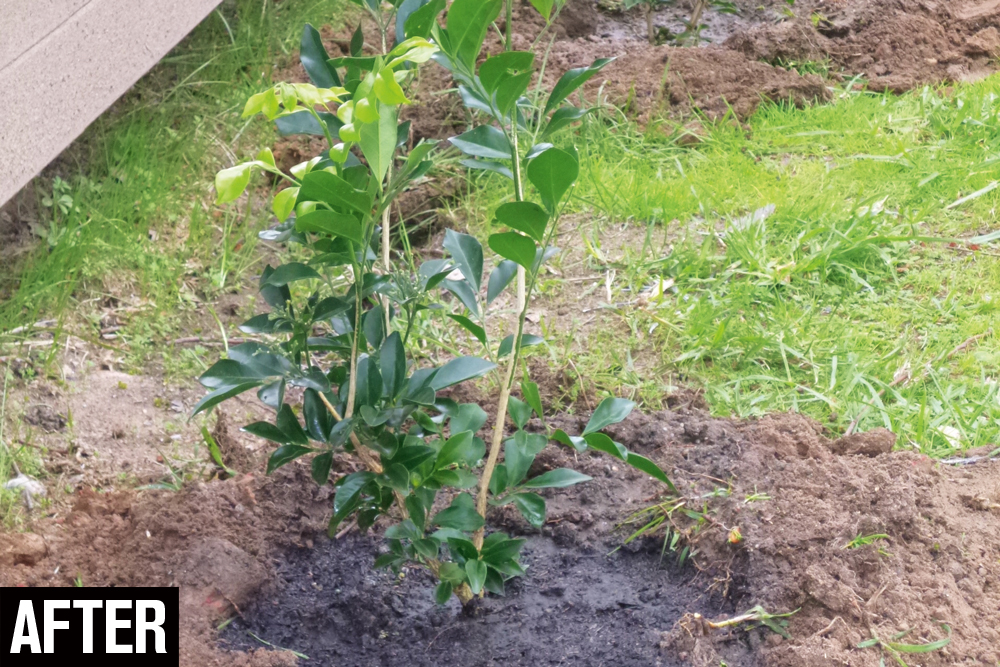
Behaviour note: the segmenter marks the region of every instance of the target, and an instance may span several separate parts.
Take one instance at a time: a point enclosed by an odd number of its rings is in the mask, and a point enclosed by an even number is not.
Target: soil
[[[878,650],[854,648],[861,640],[914,628],[907,638],[913,643],[943,638],[949,625],[951,644],[910,664],[935,665],[994,664],[1000,642],[1000,469],[995,462],[952,469],[910,452],[885,452],[888,435],[878,431],[831,443],[820,425],[796,415],[776,415],[748,423],[714,418],[700,409],[681,406],[677,410],[633,417],[608,431],[616,440],[662,464],[694,507],[707,509],[707,520],[697,532],[691,519],[675,519],[693,552],[685,568],[669,550],[661,562],[662,534],[636,541],[609,557],[630,531],[617,525],[635,510],[652,504],[664,491],[656,482],[603,456],[551,449],[540,455],[534,472],[570,465],[594,477],[592,483],[548,492],[549,520],[540,532],[506,509],[497,510],[490,523],[510,533],[527,537],[528,576],[510,587],[506,598],[485,600],[470,618],[453,605],[433,609],[428,576],[410,569],[401,581],[371,568],[380,538],[351,535],[335,542],[324,537],[332,490],[312,485],[305,465],[292,465],[264,478],[258,468],[234,478],[191,485],[179,492],[111,493],[76,492],[73,510],[35,522],[33,534],[0,536],[0,585],[67,585],[78,575],[86,585],[176,585],[182,589],[182,665],[291,665],[291,654],[262,647],[245,632],[310,656],[319,664],[398,664],[401,659],[418,664],[560,664],[566,657],[581,665],[620,664],[765,665],[878,664]],[[750,625],[707,633],[697,617],[721,620],[759,604],[772,613],[797,612],[787,620],[791,640]],[[549,424],[577,431],[584,425],[576,417],[552,416]],[[865,546],[845,548],[858,535],[886,534],[887,538]],[[217,644],[215,626],[236,614]],[[735,545],[728,537],[735,526],[743,536]]]

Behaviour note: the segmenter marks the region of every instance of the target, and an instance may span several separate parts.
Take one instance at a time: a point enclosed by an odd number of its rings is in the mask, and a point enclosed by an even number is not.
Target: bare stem
[[[351,441],[359,457],[367,468],[372,472],[380,475],[383,471],[383,467],[362,444],[353,431],[350,435]],[[334,406],[333,406],[322,392],[317,392],[321,400],[335,420],[339,422],[343,419]]]
[[[518,142],[518,130],[516,120],[516,110],[512,112],[511,125],[512,155],[513,168],[512,173],[514,177],[515,195],[516,201],[520,202],[524,200],[523,189],[523,183],[520,171],[521,165]],[[525,270],[523,266],[518,265],[517,270],[517,307],[518,311],[524,310],[526,298],[525,291]]]

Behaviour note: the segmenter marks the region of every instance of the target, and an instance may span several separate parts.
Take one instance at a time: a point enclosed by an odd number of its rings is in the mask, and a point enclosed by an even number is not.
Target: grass
[[[576,351],[575,366],[603,391],[636,395],[649,407],[661,407],[667,387],[682,384],[700,386],[715,413],[745,417],[790,410],[806,413],[828,424],[833,434],[884,426],[900,436],[900,443],[937,457],[996,442],[1000,428],[997,376],[1000,363],[1000,340],[994,334],[998,310],[994,287],[1000,279],[1000,263],[988,237],[973,244],[954,239],[982,236],[996,229],[1000,155],[996,151],[1000,105],[1000,76],[976,84],[920,90],[897,97],[841,89],[833,103],[804,109],[764,105],[743,127],[727,119],[705,125],[705,140],[690,148],[673,143],[671,123],[653,123],[644,131],[610,114],[592,117],[580,131],[581,180],[576,189],[577,207],[594,218],[594,239],[614,221],[631,221],[638,241],[614,259],[594,251],[591,265],[607,274],[615,270],[615,299],[628,329],[598,330]],[[477,176],[463,215],[480,221],[502,195],[494,175]],[[636,299],[651,284],[668,288],[661,296],[656,289]]]
[[[141,367],[176,330],[179,318],[239,282],[255,261],[255,228],[264,223],[264,214],[250,204],[242,212],[214,210],[211,185],[213,173],[257,146],[272,143],[273,131],[264,124],[240,120],[240,111],[247,97],[270,84],[274,63],[295,51],[304,23],[336,23],[345,5],[341,0],[302,0],[280,3],[231,0],[212,14],[108,112],[101,116],[48,173],[35,181],[41,218],[34,230],[44,240],[0,281],[0,332],[8,332],[44,316],[57,318],[56,336],[70,333],[121,351],[130,367]],[[113,345],[101,342],[99,314],[82,324],[74,313],[95,313],[103,307],[128,309],[130,321]],[[183,372],[197,360],[165,359]],[[20,336],[0,335],[0,343],[17,344]]]

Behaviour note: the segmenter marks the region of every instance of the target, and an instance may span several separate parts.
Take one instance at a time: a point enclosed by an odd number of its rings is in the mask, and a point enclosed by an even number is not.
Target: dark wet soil
[[[670,629],[683,614],[694,611],[710,616],[731,612],[731,604],[717,595],[714,600],[693,583],[694,569],[677,570],[672,559],[661,560],[658,541],[646,544],[637,552],[620,551],[609,556],[610,547],[592,548],[558,544],[552,537],[531,537],[522,552],[529,573],[523,580],[509,583],[506,597],[486,597],[468,614],[453,597],[445,607],[432,601],[433,582],[425,572],[409,570],[399,580],[389,572],[371,570],[379,545],[377,540],[355,536],[336,542],[320,538],[312,550],[295,549],[278,555],[273,586],[249,605],[221,636],[222,646],[246,650],[260,645],[249,633],[310,656],[310,664],[347,666],[450,665],[469,667],[484,665],[532,666],[573,664],[577,665],[668,666],[685,664],[677,654],[660,650],[661,634]],[[755,665],[745,654],[743,659],[730,665]]]

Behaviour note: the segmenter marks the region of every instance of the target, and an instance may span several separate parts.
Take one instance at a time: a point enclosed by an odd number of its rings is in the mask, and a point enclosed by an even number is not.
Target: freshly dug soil
[[[950,626],[951,644],[910,662],[921,665],[993,665],[1000,655],[1000,466],[994,462],[952,469],[910,452],[886,452],[891,438],[882,430],[831,443],[816,423],[792,414],[745,422],[716,419],[695,407],[635,416],[608,431],[616,439],[668,469],[690,507],[706,513],[700,527],[680,514],[674,520],[692,551],[688,569],[678,569],[675,552],[660,558],[662,534],[607,556],[634,528],[615,528],[628,515],[661,497],[663,486],[607,457],[547,449],[533,472],[569,465],[594,477],[591,483],[549,492],[549,522],[538,532],[507,507],[495,511],[490,523],[507,532],[528,537],[529,575],[511,586],[505,599],[485,599],[476,616],[466,617],[454,606],[432,608],[427,576],[409,569],[401,582],[370,567],[381,540],[353,535],[333,543],[324,536],[332,492],[313,486],[305,465],[291,465],[268,478],[256,473],[189,487],[178,493],[106,494],[80,493],[72,513],[35,522],[34,533],[0,536],[0,585],[67,585],[79,575],[85,585],[175,585],[181,588],[182,665],[289,665],[292,654],[254,646],[245,629],[274,644],[306,653],[319,664],[492,664],[468,657],[470,646],[501,664],[554,664],[571,655],[577,665],[623,664],[764,665],[879,665],[879,651],[854,648],[861,640],[914,628],[905,640],[912,644],[943,638]],[[789,618],[790,640],[749,624],[706,634],[694,613],[720,621],[759,604],[772,613],[797,612]],[[549,422],[572,432],[584,426],[579,418],[554,416]],[[857,536],[886,534],[868,546],[846,548]],[[238,615],[218,644],[215,625]],[[734,527],[744,536],[734,545],[728,537]]]

